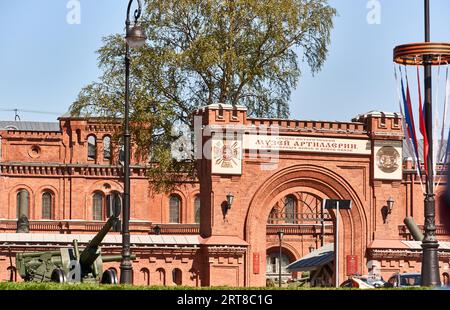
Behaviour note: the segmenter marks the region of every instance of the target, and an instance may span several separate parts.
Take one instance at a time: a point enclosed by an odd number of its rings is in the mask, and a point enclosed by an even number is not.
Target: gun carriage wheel
[[[64,272],[61,268],[56,268],[58,269],[54,269],[51,275],[51,281],[57,283],[66,283],[67,281],[66,276]]]
[[[102,284],[118,284],[118,279],[117,272],[113,269],[108,269],[103,273],[101,281]]]

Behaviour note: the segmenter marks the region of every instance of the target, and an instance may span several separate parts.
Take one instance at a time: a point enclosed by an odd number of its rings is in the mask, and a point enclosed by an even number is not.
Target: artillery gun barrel
[[[422,232],[418,226],[417,226],[412,217],[408,217],[404,219],[404,222],[407,227],[409,231],[412,235],[415,241],[422,241],[424,238],[424,236]]]
[[[102,241],[107,234],[118,219],[117,217],[113,215],[108,220],[102,228],[89,243],[87,247],[84,249],[80,255],[80,264],[83,266],[91,266],[98,256],[97,250]]]
[[[121,261],[122,257],[121,255],[108,255],[106,256],[102,256],[102,260],[104,263],[111,262],[117,262]],[[136,259],[136,255],[132,255],[129,257],[133,260]]]
[[[59,251],[50,251],[48,252],[41,252],[23,253],[19,253],[18,252],[17,257],[20,257],[24,259],[27,258],[34,258],[42,256],[42,255],[50,253],[53,256],[59,255],[62,253]]]

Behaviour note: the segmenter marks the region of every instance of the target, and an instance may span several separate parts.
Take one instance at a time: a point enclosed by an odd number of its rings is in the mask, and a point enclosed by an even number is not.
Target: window
[[[125,160],[125,149],[123,141],[123,139],[120,139],[119,144],[119,160],[120,162],[124,162]]]
[[[79,144],[81,144],[81,130],[79,129],[76,130],[77,142]]]
[[[103,220],[103,195],[100,193],[95,193],[93,196],[93,220],[99,221]]]
[[[196,224],[199,224],[200,222],[200,215],[201,205],[200,196],[197,195],[195,198],[194,203],[194,219]]]
[[[157,275],[157,285],[166,285],[165,272],[166,271],[162,268],[158,268],[156,271]]]
[[[178,196],[172,195],[171,197],[170,195],[169,208],[169,222],[172,223],[180,223],[180,199]]]
[[[139,271],[141,271],[142,279],[144,281],[141,281],[147,285],[150,285],[150,273],[148,269],[147,268],[143,268]]]
[[[111,217],[114,213],[115,208],[118,208],[120,211],[121,213],[122,207],[122,199],[121,194],[117,192],[113,192],[112,194],[107,196],[106,199],[106,207],[107,205],[106,212],[106,217]]]
[[[107,136],[105,136],[103,140],[103,156],[104,160],[110,160],[111,158],[111,137]]]
[[[96,154],[97,150],[96,143],[96,137],[91,135],[91,136],[88,137],[88,160],[96,160]]]
[[[18,191],[17,196],[17,218],[19,219],[23,216],[24,216],[29,219],[29,193],[26,189],[22,189]]]
[[[172,271],[173,283],[179,286],[182,285],[182,271],[179,269],[177,268]]]
[[[285,208],[284,206],[285,212],[285,223],[289,224],[293,224],[296,223],[296,216],[297,218],[296,211],[296,200],[294,196],[287,196],[285,200]]]
[[[51,193],[49,192],[44,192],[42,195],[42,219],[46,219],[51,220],[52,218],[52,214],[53,206],[52,208],[53,197]]]

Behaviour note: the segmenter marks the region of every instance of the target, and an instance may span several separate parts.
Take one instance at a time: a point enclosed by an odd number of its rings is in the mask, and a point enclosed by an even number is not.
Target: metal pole
[[[336,251],[335,256],[335,286],[336,288],[339,287],[339,201],[337,201],[336,214],[336,219],[335,238],[335,247]]]
[[[124,164],[124,195],[122,233],[122,259],[120,265],[120,284],[133,284],[133,271],[131,257],[129,223],[130,219],[130,159],[131,137],[129,126],[129,93],[130,57],[130,48],[127,42],[126,44],[125,67],[125,76],[126,80],[125,87],[125,112],[124,119],[125,117],[124,140],[125,155]],[[126,25],[126,33],[128,34],[130,23],[129,15],[131,6],[133,0],[130,0],[128,5]]]
[[[426,55],[425,60],[425,105],[427,137],[429,146],[427,162],[428,168],[426,187],[426,193],[424,201],[425,225],[425,236],[422,242],[423,253],[422,256],[422,286],[436,286],[440,285],[438,250],[439,245],[436,238],[435,213],[434,182],[433,159],[433,132],[432,97],[432,67],[430,62],[430,58]],[[425,0],[425,41],[430,43],[430,0]]]
[[[282,236],[280,232],[279,233],[279,264],[279,287],[281,287],[282,272],[281,267],[282,251]]]
[[[324,241],[325,229],[324,224],[325,226],[324,211],[324,205],[325,204],[321,203],[321,247],[325,246],[324,245]]]

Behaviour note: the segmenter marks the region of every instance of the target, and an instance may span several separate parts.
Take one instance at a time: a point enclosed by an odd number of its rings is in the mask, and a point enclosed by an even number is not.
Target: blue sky
[[[81,0],[81,24],[72,26],[66,22],[68,0],[21,0],[17,1],[0,1],[0,110],[15,109],[50,112],[55,114],[19,113],[22,120],[56,121],[57,115],[66,112],[82,87],[95,80],[100,74],[97,64],[96,50],[102,45],[102,37],[123,31],[126,9],[128,0]],[[393,75],[392,48],[399,44],[423,41],[423,0],[381,0],[381,25],[370,25],[366,18],[369,11],[366,7],[368,0],[330,0],[330,4],[338,9],[339,15],[335,20],[329,57],[322,71],[313,77],[306,66],[302,65],[303,71],[301,80],[291,99],[291,118],[347,121],[358,114],[372,110],[397,111],[396,93]],[[448,17],[450,10],[450,0],[432,0],[432,40],[450,42],[450,21]],[[0,120],[14,120],[14,112],[0,111]]]

